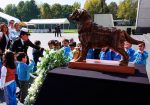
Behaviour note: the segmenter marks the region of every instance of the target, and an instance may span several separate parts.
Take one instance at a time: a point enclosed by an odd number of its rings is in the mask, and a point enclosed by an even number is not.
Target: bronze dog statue
[[[129,57],[125,50],[124,49],[124,41],[127,41],[132,44],[136,44],[144,43],[143,41],[139,41],[134,39],[127,34],[127,32],[123,31],[120,30],[115,28],[111,28],[99,26],[97,24],[93,23],[91,17],[86,10],[82,9],[78,9],[70,15],[70,19],[76,21],[78,24],[79,42],[80,40],[82,47],[82,52],[80,57],[75,61],[80,62],[86,59],[87,52],[89,48],[99,48],[106,47],[106,46],[122,55],[123,57],[124,58],[120,61],[120,65],[125,66],[127,66],[129,61]]]

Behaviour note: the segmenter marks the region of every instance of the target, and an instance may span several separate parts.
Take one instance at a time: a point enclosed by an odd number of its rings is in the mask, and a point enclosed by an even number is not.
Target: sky
[[[63,4],[67,4],[71,5],[76,1],[76,2],[80,2],[81,4],[81,8],[85,7],[84,6],[84,4],[86,0],[39,0],[35,0],[37,4],[46,3],[50,4],[51,5],[55,3],[59,3],[63,5]],[[26,0],[0,0],[0,8],[4,9],[6,5],[10,4],[14,4],[16,5],[20,2],[18,1],[28,1]],[[117,4],[121,1],[123,0],[106,0],[107,5],[108,4],[113,1],[117,3]]]

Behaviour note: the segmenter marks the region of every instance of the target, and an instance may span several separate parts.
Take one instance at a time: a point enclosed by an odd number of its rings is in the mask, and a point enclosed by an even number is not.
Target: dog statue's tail
[[[125,35],[126,41],[130,42],[129,43],[137,45],[141,43],[144,43],[144,41],[139,41],[135,39],[130,36],[129,35],[126,31],[123,31],[124,35]]]

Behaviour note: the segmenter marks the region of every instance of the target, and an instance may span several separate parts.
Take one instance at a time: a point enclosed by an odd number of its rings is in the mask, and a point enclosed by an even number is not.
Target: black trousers
[[[29,83],[29,81],[19,81],[20,85],[20,102],[23,103],[24,103],[24,99],[25,99],[28,93]]]
[[[4,102],[4,90],[1,90],[0,88],[0,103]]]

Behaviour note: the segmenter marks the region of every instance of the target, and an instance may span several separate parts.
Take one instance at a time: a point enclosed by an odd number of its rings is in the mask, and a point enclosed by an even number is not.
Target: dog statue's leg
[[[122,66],[127,66],[129,61],[129,57],[127,53],[128,52],[124,52],[126,51],[122,48],[119,48],[115,50],[123,56],[123,59],[121,60],[119,65]]]

